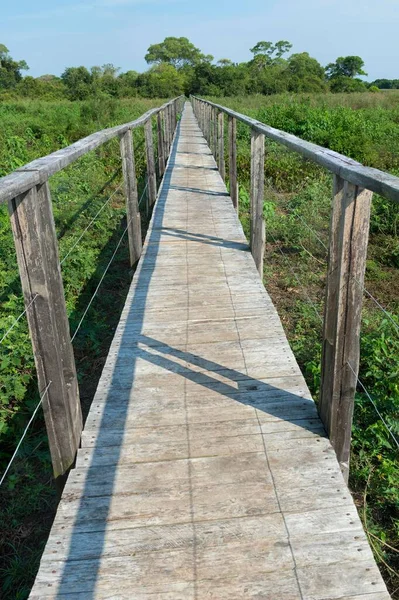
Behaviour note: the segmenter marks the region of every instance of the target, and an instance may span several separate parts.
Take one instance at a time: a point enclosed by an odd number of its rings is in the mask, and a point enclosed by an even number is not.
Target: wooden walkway
[[[274,600],[384,600],[389,599],[330,443],[326,438],[310,394],[284,334],[279,317],[259,277],[241,227],[209,149],[187,104],[176,136],[146,242],[86,425],[75,469],[70,474],[31,595],[32,599],[226,600],[251,599]]]

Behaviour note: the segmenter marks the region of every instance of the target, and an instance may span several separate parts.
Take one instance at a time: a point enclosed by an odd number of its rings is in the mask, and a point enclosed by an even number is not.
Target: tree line
[[[252,94],[268,95],[287,92],[359,92],[371,90],[399,88],[399,80],[379,79],[371,83],[363,81],[359,76],[366,76],[363,59],[358,56],[339,57],[333,62],[324,67],[306,52],[289,54],[293,44],[283,39],[277,42],[261,41],[251,48],[252,58],[249,62],[235,63],[226,57],[215,61],[213,56],[205,54],[185,37],[167,37],[164,41],[150,46],[145,57],[149,69],[142,74],[132,70],[123,73],[112,64],[87,68],[83,66],[67,67],[60,77],[53,75],[44,75],[36,78],[22,74],[29,69],[26,61],[14,61],[5,45],[0,44],[0,99],[19,97],[82,100],[95,96],[116,97],[170,97],[182,94],[195,94],[207,96],[232,96]]]

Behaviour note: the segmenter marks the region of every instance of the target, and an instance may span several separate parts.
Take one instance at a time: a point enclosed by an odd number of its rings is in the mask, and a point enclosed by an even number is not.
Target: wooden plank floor
[[[245,598],[268,600],[384,600],[389,598],[329,441],[325,437],[316,409],[283,331],[279,317],[259,277],[234,209],[188,103],[181,121],[140,264],[133,282],[86,425],[75,469],[70,474],[31,595],[32,599],[236,600]]]

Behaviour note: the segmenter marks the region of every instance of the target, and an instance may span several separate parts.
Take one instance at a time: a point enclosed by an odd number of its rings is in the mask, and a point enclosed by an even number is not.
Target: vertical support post
[[[319,406],[319,412],[337,456],[344,478],[348,482],[352,422],[360,352],[360,331],[364,276],[366,263],[372,193],[343,180],[338,176],[334,176],[333,202],[330,233],[329,255],[326,292],[321,373],[321,394]]]
[[[158,151],[158,164],[159,174],[161,178],[164,174],[165,168],[164,143],[163,124],[163,113],[161,110],[157,115],[157,129]]]
[[[206,105],[207,115],[207,141],[210,148],[211,145],[211,141],[212,121],[212,110],[210,105]]]
[[[165,164],[166,166],[166,162],[169,155],[169,149],[170,127],[170,122],[168,108],[167,106],[164,111],[164,150]]]
[[[237,132],[236,118],[229,116],[228,119],[228,126],[229,148],[229,177],[230,195],[235,209],[238,213],[238,199],[237,168],[237,153],[236,138]]]
[[[146,153],[146,157],[148,180],[148,189],[149,207],[151,208],[156,201],[157,191],[156,175],[155,166],[154,150],[153,139],[152,120],[150,117],[146,122],[144,126],[145,137]]]
[[[130,266],[134,266],[140,257],[142,250],[141,219],[139,211],[137,183],[135,165],[133,139],[131,130],[127,130],[121,137],[120,142],[120,147],[126,199],[128,237],[129,243]]]
[[[63,482],[63,477],[73,464],[80,441],[82,426],[82,418],[76,370],[67,314],[58,252],[58,248],[49,187],[47,181],[25,192],[9,202],[9,210],[17,257],[38,379],[39,387],[42,393],[49,386],[42,402],[54,474],[59,483]]]
[[[218,145],[217,141],[218,131],[218,112],[216,108],[212,107],[213,117],[213,121],[212,142],[212,149],[215,160],[217,161],[218,155],[217,156],[218,150]]]
[[[264,135],[252,129],[251,136],[251,193],[250,197],[251,205],[251,229],[250,244],[253,257],[259,273],[263,278],[263,265],[265,245],[265,226],[263,214],[264,190],[264,159],[265,153],[264,146],[265,140]]]
[[[224,144],[224,114],[221,110],[218,115],[218,135],[217,139],[218,143],[218,166],[221,177],[225,182],[225,167]]]
[[[176,115],[176,107],[175,102],[172,102],[171,106],[172,122],[172,140],[176,127],[177,120]]]

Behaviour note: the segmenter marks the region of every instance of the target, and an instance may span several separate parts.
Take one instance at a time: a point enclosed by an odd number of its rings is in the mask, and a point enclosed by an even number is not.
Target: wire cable
[[[33,304],[38,296],[38,294],[35,294],[35,295],[31,301],[15,320],[14,322],[4,334],[0,340],[0,344],[4,341],[9,334],[16,326],[22,317],[26,314],[29,309]]]
[[[40,406],[41,406],[44,399],[52,382],[53,381],[49,381],[29,421],[25,428],[25,429],[15,450],[2,476],[0,480],[0,486],[2,485],[13,462],[24,439],[35,417]]]
[[[348,361],[347,364],[356,378],[357,382],[360,386],[368,398],[375,410],[379,418],[383,424],[389,435],[392,439],[397,447],[399,448],[399,443],[395,436],[383,417],[376,404],[372,397],[363,383],[359,378],[352,367]],[[286,262],[289,269],[295,278],[302,290],[303,290],[308,301],[314,310],[320,321],[323,322],[323,320],[318,311],[315,305],[308,294],[306,288],[302,284],[294,270],[291,267],[286,257],[279,247],[278,248],[283,257]],[[269,236],[270,234],[277,246],[277,243],[273,235],[269,230]],[[381,306],[381,310],[385,311]],[[387,312],[387,316],[389,316]]]
[[[139,202],[138,203],[139,208],[141,204],[148,187],[149,180],[147,179],[146,183],[140,198]]]
[[[87,226],[82,233],[75,242],[64,257],[60,262],[61,266],[79,243],[85,234],[95,221],[98,216],[104,209],[115,195],[121,188],[123,184],[120,184],[109,197],[100,208],[96,214],[91,220]]]
[[[71,342],[73,342],[86,316],[95,297],[96,296],[109,268],[111,265],[121,244],[131,222],[134,217],[132,217],[128,222],[124,230],[112,255],[110,260],[107,265],[93,294],[79,322],[71,339]],[[141,197],[139,203],[140,204],[146,190],[147,184],[144,189]]]
[[[399,326],[392,317],[392,316],[380,303],[365,287],[366,286],[362,285],[353,275],[353,278],[359,286],[360,286],[370,299],[374,301],[374,302],[380,310],[384,313],[387,318],[393,325],[399,334]]]
[[[305,226],[315,237],[320,243],[324,248],[327,252],[328,251],[328,247],[327,246],[321,239],[311,226],[310,227],[306,221],[301,215],[294,211],[292,211],[292,214],[296,217],[301,220],[301,221]]]
[[[287,264],[288,267],[298,284],[304,293],[309,303],[312,307],[321,323],[323,323],[323,320],[316,306],[310,297],[306,289],[302,284],[299,278],[296,273],[290,265],[288,260],[282,251],[272,233],[269,230],[268,233],[272,238],[282,256]]]
[[[399,443],[392,431],[389,427],[384,418],[380,412],[375,402],[371,396],[367,389],[363,383],[356,374],[356,373],[348,361],[347,360],[347,364],[352,372],[356,376],[357,382],[361,387],[373,406],[381,421],[385,427],[390,436],[398,448],[399,450]]]

